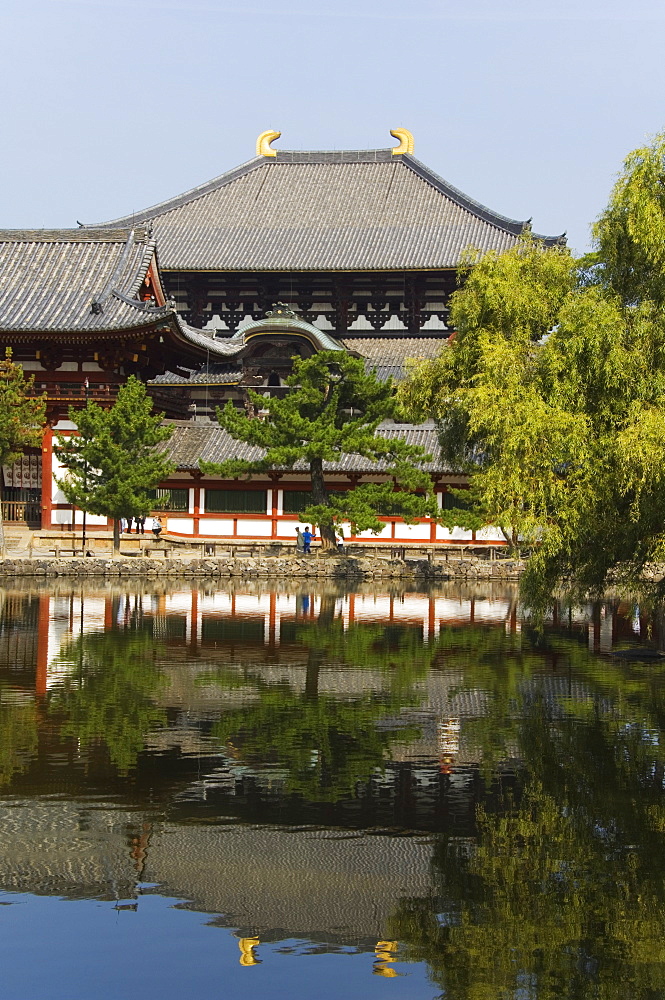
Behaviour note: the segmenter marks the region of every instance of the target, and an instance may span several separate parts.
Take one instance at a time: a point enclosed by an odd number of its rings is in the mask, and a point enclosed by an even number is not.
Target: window
[[[172,511],[187,512],[189,508],[189,489],[167,489],[157,489],[153,491],[149,491],[148,495],[153,497],[155,501],[155,509]]]
[[[227,490],[205,489],[205,512],[210,513],[256,513],[265,514],[267,507],[267,492],[263,490]]]
[[[302,513],[307,506],[313,504],[313,500],[311,491],[299,490],[284,490],[283,497],[283,513]],[[328,491],[330,497],[341,496],[346,496],[346,491],[332,491]]]
[[[299,490],[285,490],[283,494],[283,509],[284,513],[301,513],[308,506],[312,504],[312,496],[311,491]]]

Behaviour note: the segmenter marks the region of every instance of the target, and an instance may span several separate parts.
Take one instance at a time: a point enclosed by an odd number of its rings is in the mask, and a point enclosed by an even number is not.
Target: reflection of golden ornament
[[[239,962],[242,966],[252,966],[259,963],[253,949],[260,944],[259,937],[250,937],[246,938],[242,938],[238,941],[241,954]]]
[[[402,154],[404,153],[413,154],[414,150],[414,138],[411,132],[404,128],[390,129],[390,134],[397,139],[400,140],[400,145],[391,149],[393,154]]]
[[[281,132],[272,130],[267,130],[260,134],[257,139],[256,146],[256,156],[260,155],[268,157],[276,157],[276,151],[270,148],[271,143],[281,136]]]
[[[398,941],[385,941],[381,940],[376,942],[375,951],[376,959],[372,970],[373,974],[388,978],[398,977],[400,974],[389,964],[396,961],[396,953],[398,949]]]

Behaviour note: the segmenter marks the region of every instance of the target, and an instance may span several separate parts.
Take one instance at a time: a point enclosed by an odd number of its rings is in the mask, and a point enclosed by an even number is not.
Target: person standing
[[[310,554],[310,549],[311,543],[314,537],[308,525],[305,530],[302,534],[303,536],[304,548],[303,550],[304,554]]]
[[[126,520],[127,525],[126,529],[127,533],[132,533],[132,527],[133,519],[130,515]]]
[[[296,549],[297,555],[302,555],[305,551],[305,547],[304,536],[299,526],[296,529]]]
[[[144,535],[145,527],[145,523],[146,519],[145,516],[140,516],[135,519],[136,523],[136,532]]]

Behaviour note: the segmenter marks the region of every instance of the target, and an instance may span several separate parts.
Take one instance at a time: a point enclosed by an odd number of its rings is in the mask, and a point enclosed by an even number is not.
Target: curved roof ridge
[[[466,209],[489,223],[507,231],[514,235],[520,235],[526,231],[530,231],[531,219],[521,221],[503,215],[489,208],[482,203],[472,198],[443,178],[412,155],[413,154],[400,154],[400,159],[422,179],[432,184],[435,188],[448,197],[461,207]],[[534,238],[549,242],[555,242],[561,240],[562,236],[549,237],[544,235],[533,233]]]
[[[146,228],[142,225],[135,227],[131,226],[117,227],[95,227],[26,229],[0,229],[0,243],[14,242],[19,243],[72,243],[81,242],[85,243],[96,242],[105,243],[126,242],[130,232],[134,230],[135,239],[137,243],[147,238]]]
[[[242,337],[243,343],[247,333],[255,334],[265,331],[266,333],[292,330],[299,333],[304,333],[317,342],[321,349],[330,350],[345,350],[344,345],[329,333],[321,330],[314,325],[296,316],[282,315],[276,314],[257,320],[252,320],[239,327],[235,337]]]
[[[85,224],[82,230],[120,228],[124,226],[134,226],[134,222],[142,223],[204,196],[222,186],[233,181],[255,169],[271,162],[262,156],[258,156],[204,183],[138,212],[101,223]]]
[[[92,302],[92,312],[98,312],[102,311],[103,305],[113,293],[116,285],[120,280],[126,269],[130,254],[135,243],[135,231],[131,230],[128,235],[123,251],[117,264],[107,281],[101,292],[93,297]]]
[[[227,358],[236,354],[244,347],[244,339],[237,334],[231,338],[221,339],[203,332],[199,329],[191,326],[185,322],[175,309],[164,307],[168,310],[175,321],[177,327],[185,339],[194,345],[220,357]]]

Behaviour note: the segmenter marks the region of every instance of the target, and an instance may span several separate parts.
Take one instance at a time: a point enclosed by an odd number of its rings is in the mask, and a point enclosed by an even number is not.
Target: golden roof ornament
[[[279,138],[281,135],[281,131],[269,130],[263,132],[258,136],[256,144],[256,156],[275,157],[277,151],[270,148],[272,142]]]
[[[411,132],[404,128],[396,128],[390,130],[390,134],[395,138],[400,140],[400,144],[391,150],[394,155],[407,153],[412,155],[414,151],[414,138]]]

